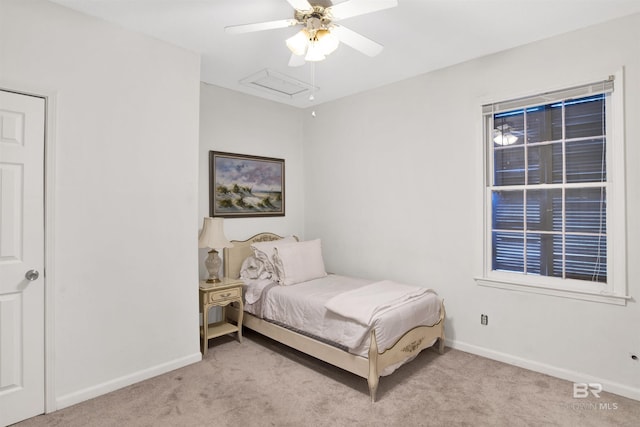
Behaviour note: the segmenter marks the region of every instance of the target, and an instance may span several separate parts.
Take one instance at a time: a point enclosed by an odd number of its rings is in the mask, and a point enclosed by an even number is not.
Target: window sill
[[[544,286],[521,283],[511,281],[486,278],[475,278],[476,283],[481,286],[526,292],[582,300],[625,306],[627,302],[632,297],[620,295],[590,292],[553,288]]]

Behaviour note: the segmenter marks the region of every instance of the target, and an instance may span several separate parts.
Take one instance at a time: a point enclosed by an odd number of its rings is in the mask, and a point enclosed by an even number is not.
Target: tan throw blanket
[[[398,283],[388,280],[372,283],[372,284],[339,294],[333,297],[325,303],[325,308],[335,313],[364,325],[370,325],[371,320],[378,314],[384,311],[395,307],[429,292],[434,292],[427,288],[407,285]]]

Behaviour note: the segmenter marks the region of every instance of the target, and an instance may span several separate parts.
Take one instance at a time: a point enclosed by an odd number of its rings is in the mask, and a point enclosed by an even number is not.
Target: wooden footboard
[[[437,323],[431,326],[419,326],[412,329],[403,335],[394,345],[383,352],[379,353],[375,334],[375,330],[371,330],[371,337],[368,355],[369,367],[369,373],[367,379],[370,391],[371,401],[375,403],[375,397],[379,381],[380,374],[387,368],[397,364],[409,358],[415,357],[418,353],[424,349],[432,346],[437,340],[440,354],[444,353],[444,347],[445,335],[444,328],[445,310],[443,301],[441,301],[440,317]]]
[[[367,379],[371,401],[375,401],[380,375],[387,368],[417,355],[420,351],[433,345],[438,340],[440,353],[443,353],[445,336],[444,329],[445,310],[442,302],[439,322],[432,326],[419,326],[407,332],[390,348],[379,354],[375,334],[372,329],[368,358],[352,354],[330,345],[269,322],[245,312],[243,316],[243,326],[311,356]],[[232,320],[237,320],[238,310],[234,307],[228,307],[227,314]]]

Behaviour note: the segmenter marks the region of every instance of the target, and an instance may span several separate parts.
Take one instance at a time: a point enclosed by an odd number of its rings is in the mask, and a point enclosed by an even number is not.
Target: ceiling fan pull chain
[[[311,89],[311,93],[309,97],[309,101],[312,102],[315,100],[315,62],[310,62],[311,68],[311,83],[312,87]]]
[[[315,62],[310,62],[311,70],[311,93],[309,96],[309,101],[312,102],[315,100],[315,88],[316,90],[315,83]],[[312,110],[311,115],[314,119],[316,117],[316,113],[315,110]]]

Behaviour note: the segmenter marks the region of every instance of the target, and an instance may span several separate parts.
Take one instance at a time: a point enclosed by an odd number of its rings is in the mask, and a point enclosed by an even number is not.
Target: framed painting
[[[285,216],[285,163],[283,159],[210,151],[209,155],[210,175],[210,216],[232,218],[236,217]]]

